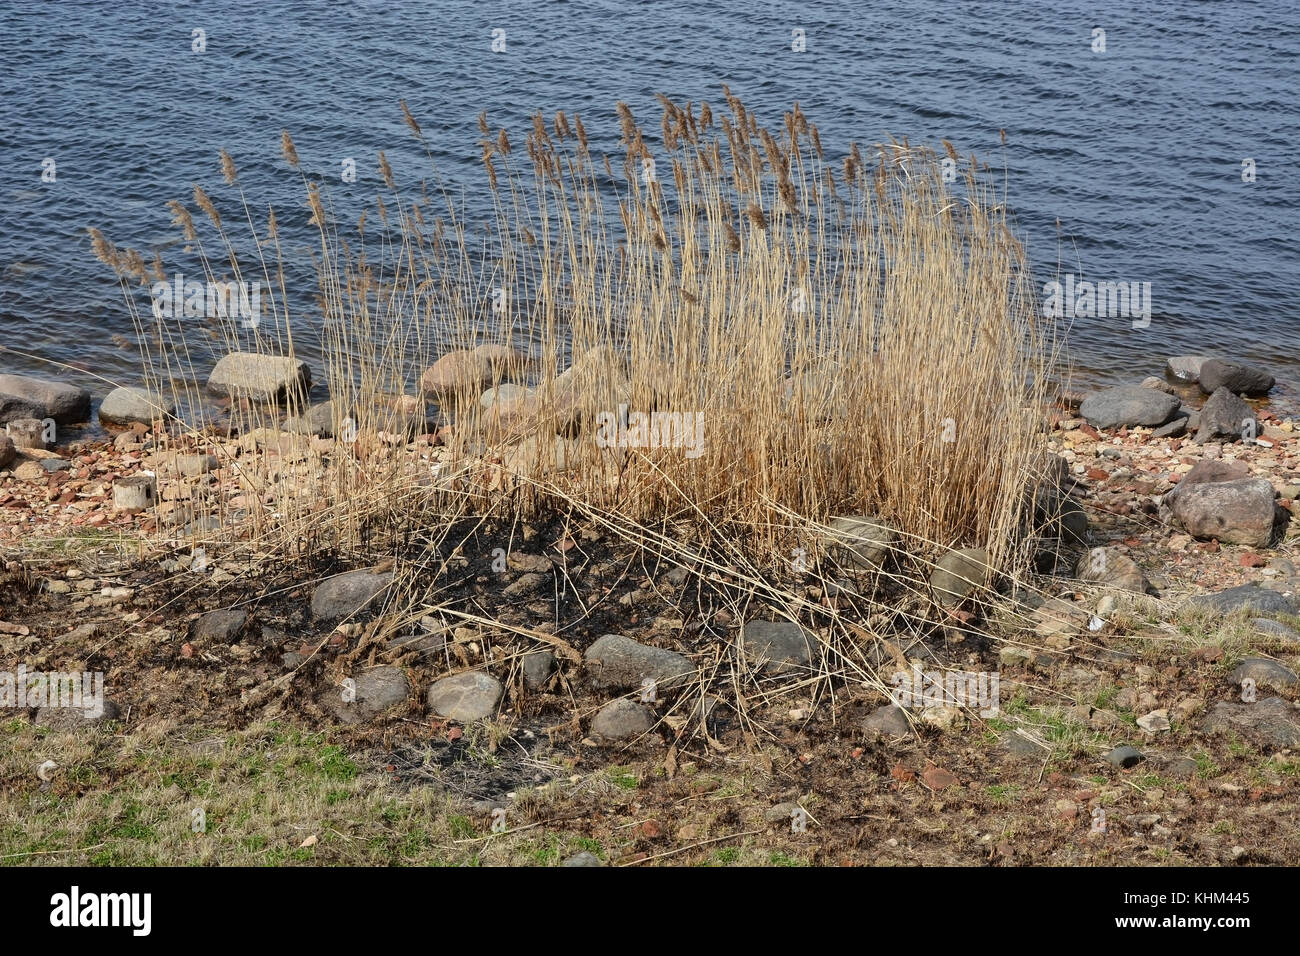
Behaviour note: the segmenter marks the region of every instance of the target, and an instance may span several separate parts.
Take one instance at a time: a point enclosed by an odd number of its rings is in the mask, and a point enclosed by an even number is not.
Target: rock
[[[1253,679],[1257,685],[1269,687],[1281,691],[1294,687],[1300,680],[1294,671],[1277,661],[1265,658],[1248,658],[1243,660],[1231,674],[1232,681],[1239,686],[1246,679]]]
[[[1171,724],[1168,718],[1168,710],[1161,708],[1136,719],[1137,726],[1146,732],[1151,733],[1165,732],[1171,730]]]
[[[311,405],[304,413],[285,419],[282,426],[284,431],[294,434],[313,435],[323,438],[334,438],[335,409],[333,400]]]
[[[1300,633],[1293,629],[1279,622],[1265,618],[1257,618],[1252,622],[1255,632],[1263,636],[1275,638],[1288,643],[1300,644]]]
[[[1272,697],[1253,703],[1217,702],[1200,725],[1203,733],[1236,733],[1261,745],[1283,748],[1300,748],[1300,710],[1282,698]]]
[[[597,736],[611,740],[622,740],[642,735],[650,731],[654,724],[654,714],[650,709],[643,705],[621,697],[603,706],[593,720],[590,731]]]
[[[1167,423],[1153,430],[1152,437],[1159,439],[1166,438],[1175,438],[1183,436],[1192,427],[1190,415],[1179,414]]]
[[[6,435],[0,434],[0,468],[5,468],[13,461],[17,454],[13,440]]]
[[[1223,387],[1236,394],[1243,394],[1253,397],[1265,396],[1272,388],[1275,381],[1272,375],[1259,368],[1242,363],[1219,359],[1210,359],[1203,363],[1199,372],[1199,386],[1204,393],[1210,394]]]
[[[1274,491],[1268,479],[1230,476],[1242,474],[1245,464],[1203,460],[1193,467],[1174,490],[1164,496],[1163,504],[1189,535],[1202,540],[1214,538],[1223,543],[1267,547],[1273,535],[1277,509],[1274,503]]]
[[[983,549],[967,548],[948,552],[939,560],[930,576],[930,586],[936,600],[945,607],[955,607],[972,595],[978,596],[988,588],[992,574],[987,553]]]
[[[292,397],[305,396],[310,387],[311,373],[307,363],[292,358],[245,352],[233,352],[221,357],[207,380],[207,388],[214,393],[235,398],[244,398],[254,402],[277,403]]]
[[[367,569],[342,574],[324,581],[316,589],[313,595],[311,605],[313,617],[319,620],[333,620],[352,615],[360,611],[389,587],[394,577],[392,572],[376,573]]]
[[[829,543],[829,556],[839,564],[870,571],[881,570],[889,553],[894,550],[899,539],[897,532],[891,527],[875,518],[860,516],[831,517],[824,539]]]
[[[570,471],[576,467],[575,460],[581,452],[577,441],[554,436],[532,436],[515,446],[510,447],[502,454],[502,467],[505,472],[516,475],[539,476]]]
[[[1202,356],[1179,356],[1168,358],[1166,366],[1166,374],[1177,381],[1187,383],[1194,383],[1198,380],[1202,366],[1207,359]]]
[[[1161,759],[1158,763],[1158,769],[1161,774],[1176,780],[1182,780],[1189,779],[1195,775],[1198,769],[1198,765],[1195,758],[1179,755]]]
[[[793,816],[800,808],[798,803],[793,801],[785,801],[768,808],[764,813],[764,821],[770,823],[787,823],[791,821]]]
[[[642,681],[648,678],[654,680],[658,690],[665,690],[680,686],[695,673],[695,668],[687,658],[673,651],[645,646],[621,635],[607,634],[602,636],[588,648],[584,655],[586,669],[595,688],[629,690],[642,687]]]
[[[480,401],[482,408],[489,409],[499,403],[506,404],[527,399],[535,395],[535,390],[511,383],[504,383],[496,387],[488,389],[481,394]]]
[[[903,709],[894,704],[880,707],[868,716],[863,723],[864,729],[868,732],[879,736],[898,737],[911,736],[913,732],[912,727]]]
[[[478,360],[485,364],[494,378],[508,378],[520,375],[527,371],[532,363],[529,357],[511,346],[494,344],[484,344],[476,347],[469,353]]]
[[[505,588],[504,593],[506,597],[513,598],[525,597],[544,588],[551,588],[554,578],[552,574],[534,573],[525,573]]]
[[[1083,555],[1076,566],[1075,573],[1079,580],[1137,593],[1145,593],[1148,587],[1148,583],[1138,565],[1132,559],[1115,549],[1098,547],[1091,550]]]
[[[1105,760],[1114,766],[1127,769],[1146,759],[1139,751],[1129,745],[1122,745],[1114,749],[1105,756]]]
[[[1000,743],[1002,749],[1013,755],[1034,758],[1043,758],[1049,753],[1048,749],[1042,745],[1014,731],[1008,731],[1001,736]]]
[[[1261,588],[1253,584],[1247,584],[1210,594],[1197,595],[1187,599],[1184,604],[1191,607],[1203,607],[1224,614],[1229,614],[1240,611],[1249,611],[1259,614],[1298,614],[1300,611],[1293,602],[1277,591]]]
[[[87,707],[45,706],[38,709],[34,721],[34,725],[64,731],[71,731],[94,726],[103,722],[119,719],[121,715],[120,707],[114,702],[106,698],[102,702],[102,712],[96,715],[88,711]],[[83,703],[94,709],[94,705],[91,700],[83,698]]]
[[[1249,405],[1226,388],[1220,387],[1209,398],[1201,410],[1200,423],[1195,437],[1196,444],[1204,444],[1209,441],[1223,439],[1233,441],[1240,440],[1248,435],[1253,438],[1260,430],[1257,418]]]
[[[0,398],[6,397],[19,400],[12,407],[34,409],[38,412],[28,415],[12,414],[13,417],[53,418],[57,424],[63,425],[89,421],[92,401],[89,392],[84,389],[61,382],[20,375],[0,374]],[[11,420],[10,412],[0,416],[0,423]]]
[[[806,672],[810,666],[816,638],[800,625],[790,622],[770,622],[757,620],[748,622],[742,627],[740,638],[740,650],[752,668],[757,666],[764,674],[779,674],[797,671]]]
[[[44,406],[36,402],[9,395],[0,394],[0,424],[4,424],[21,419],[33,419],[40,420],[44,418]]]
[[[192,633],[192,642],[204,645],[209,644],[232,644],[238,641],[249,622],[249,614],[247,610],[234,608],[216,610],[206,613],[194,622]]]
[[[391,708],[407,702],[410,692],[410,684],[402,668],[389,665],[382,665],[368,669],[355,678],[355,699],[353,703],[360,716],[367,718],[375,716]]]
[[[537,650],[525,654],[522,660],[522,665],[524,684],[529,691],[540,691],[546,687],[556,667],[556,656],[548,650]]]
[[[593,853],[584,850],[568,858],[559,865],[565,867],[599,867],[603,865],[599,859]]]
[[[113,389],[104,399],[99,410],[99,418],[102,423],[125,425],[136,422],[150,424],[156,419],[170,417],[175,411],[175,401],[169,396],[142,388],[121,387]]]
[[[1163,379],[1155,376],[1149,376],[1140,383],[1140,387],[1153,389],[1164,392],[1171,395],[1176,395],[1176,389]]]
[[[428,691],[427,700],[430,709],[440,715],[464,723],[486,718],[492,715],[502,694],[503,688],[499,681],[487,673],[471,671],[444,678],[436,682]]]
[[[1094,427],[1107,429],[1125,426],[1160,426],[1173,418],[1180,404],[1177,397],[1153,389],[1136,386],[1116,386],[1093,393],[1084,400],[1079,409],[1080,414]]]
[[[216,456],[207,454],[186,454],[182,455],[168,455],[160,458],[157,462],[158,470],[164,474],[188,477],[196,477],[217,469],[221,465]]]
[[[467,350],[453,350],[443,354],[421,376],[421,391],[441,400],[451,398],[462,398],[469,393],[478,394],[494,380],[492,365],[486,356]]]

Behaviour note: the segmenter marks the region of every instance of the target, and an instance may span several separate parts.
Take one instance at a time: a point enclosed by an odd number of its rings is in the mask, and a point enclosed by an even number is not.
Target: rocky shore
[[[726,827],[783,848],[816,846],[812,860],[850,859],[867,832],[874,857],[908,862],[931,819],[977,808],[981,823],[953,845],[930,839],[934,861],[1300,862],[1300,838],[1271,823],[1298,809],[1293,776],[1300,771],[1300,574],[1297,569],[1300,421],[1276,417],[1260,401],[1274,384],[1267,372],[1224,359],[1170,357],[1163,377],[1064,399],[1049,424],[1054,493],[1041,506],[1058,531],[1038,554],[1034,577],[994,578],[979,548],[937,554],[920,586],[889,583],[904,559],[903,533],[865,515],[836,517],[820,530],[815,553],[779,575],[783,603],[742,571],[675,566],[587,520],[460,526],[437,551],[438,586],[420,585],[400,562],[282,576],[213,555],[199,577],[184,541],[214,509],[238,522],[258,493],[238,462],[269,457],[288,481],[318,470],[343,440],[337,410],[319,405],[246,435],[177,435],[157,425],[158,398],[120,388],[101,403],[120,432],[109,442],[48,443],[32,425],[89,415],[90,396],[49,383],[0,375],[0,420],[17,427],[0,444],[0,653],[31,668],[93,664],[107,670],[110,706],[98,722],[37,709],[31,721],[70,732],[195,718],[236,726],[277,718],[342,729],[390,754],[393,782],[402,777],[403,730],[447,749],[480,725],[500,727],[523,751],[494,782],[467,768],[444,768],[472,814],[517,806],[523,790],[573,793],[586,765],[637,762],[663,789],[622,813],[658,820],[618,845],[625,863]],[[471,399],[495,411],[475,471],[498,486],[526,466],[504,443],[546,423],[556,434],[555,468],[563,469],[566,398],[617,368],[603,352],[580,358],[547,404],[521,378],[528,362],[508,349],[446,354],[422,377],[423,396],[448,409]],[[944,698],[907,709],[889,697],[890,676],[920,669],[999,675],[1001,699],[988,713]],[[693,792],[690,780],[743,754],[763,768],[734,817],[690,818],[673,831],[668,806]],[[418,398],[392,404],[390,426],[373,434],[426,475],[448,460],[448,430]],[[212,390],[284,401],[311,381],[301,363],[236,357],[213,370]],[[142,507],[115,507],[115,489],[145,476],[157,495]],[[174,546],[143,564],[122,542],[157,541],[166,531]],[[801,844],[789,821],[806,810],[819,836]],[[858,657],[835,649],[846,633],[874,638]],[[1020,839],[990,820],[1019,812]],[[920,830],[872,823],[882,812]]]

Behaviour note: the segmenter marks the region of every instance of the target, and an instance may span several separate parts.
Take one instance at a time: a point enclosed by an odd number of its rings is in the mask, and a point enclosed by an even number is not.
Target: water
[[[290,128],[306,173],[327,180],[332,198],[350,213],[380,189],[374,154],[385,148],[399,180],[412,184],[429,172],[396,107],[404,97],[430,137],[439,170],[475,215],[487,194],[476,146],[478,112],[521,135],[533,110],[580,112],[598,146],[617,156],[614,102],[625,99],[648,130],[658,129],[657,94],[721,106],[724,82],[768,123],[798,101],[837,156],[851,139],[871,143],[889,134],[935,145],[942,137],[1006,170],[1006,192],[1041,283],[1060,270],[1093,279],[1150,282],[1154,310],[1149,327],[1134,329],[1129,318],[1077,319],[1069,337],[1078,380],[1119,383],[1158,373],[1167,355],[1201,351],[1239,356],[1274,371],[1284,399],[1300,385],[1296,162],[1300,9],[1289,0],[1232,3],[1152,2],[1135,9],[1116,3],[825,2],[808,9],[787,3],[478,2],[293,4],[277,0],[224,4],[46,3],[8,2],[0,48],[0,346],[0,369],[69,377],[101,396],[112,383],[135,384],[140,380],[131,324],[113,276],[91,256],[85,226],[97,226],[120,245],[179,253],[166,199],[190,200],[191,183],[205,184],[229,219],[237,208],[216,167],[219,147],[230,149],[254,206],[275,205],[283,220],[293,280],[304,290],[310,273],[302,180],[279,156],[279,130]],[[340,162],[357,159],[358,183],[340,183]],[[206,53],[191,51],[194,29],[206,30]],[[506,52],[492,53],[493,29],[505,29]],[[41,182],[42,160],[55,160],[55,183]],[[1241,181],[1245,158],[1256,161],[1256,182]],[[793,29],[805,30],[806,51],[791,50]],[[1105,53],[1091,50],[1097,27],[1106,30]],[[305,335],[297,343],[312,361],[313,344]]]

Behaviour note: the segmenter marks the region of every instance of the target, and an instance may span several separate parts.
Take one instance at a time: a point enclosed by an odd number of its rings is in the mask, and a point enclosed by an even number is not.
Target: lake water
[[[218,147],[232,152],[251,201],[285,212],[295,278],[310,275],[301,178],[279,156],[279,130],[290,129],[306,172],[328,178],[333,200],[358,207],[380,188],[373,156],[385,148],[400,181],[414,182],[429,172],[396,107],[404,97],[432,142],[439,170],[475,214],[487,196],[476,146],[478,112],[521,135],[534,110],[579,112],[599,146],[616,155],[615,101],[625,100],[648,129],[658,128],[657,94],[721,105],[724,82],[769,123],[798,101],[832,152],[892,135],[935,145],[942,137],[1006,170],[1006,192],[1041,283],[1059,271],[1099,280],[1150,283],[1152,315],[1144,329],[1123,318],[1077,318],[1069,336],[1077,379],[1118,382],[1158,374],[1167,354],[1223,352],[1257,362],[1277,375],[1284,400],[1300,385],[1300,258],[1297,254],[1300,7],[1290,0],[1218,3],[919,2],[731,3],[527,2],[295,3],[10,3],[0,33],[0,347],[0,370],[68,376],[102,395],[112,383],[139,382],[132,327],[113,276],[90,253],[85,227],[97,226],[121,246],[170,250],[178,237],[163,203],[205,183],[228,213],[235,211],[216,168]],[[357,184],[342,185],[338,171],[345,157],[357,158]],[[505,51],[493,52],[493,30],[504,30]],[[41,180],[46,158],[55,161],[53,183]],[[1254,160],[1254,182],[1242,181],[1245,159]],[[204,30],[205,52],[191,49],[198,29]],[[1105,50],[1095,50],[1094,29],[1105,30]],[[803,30],[805,50],[793,51],[795,30]]]

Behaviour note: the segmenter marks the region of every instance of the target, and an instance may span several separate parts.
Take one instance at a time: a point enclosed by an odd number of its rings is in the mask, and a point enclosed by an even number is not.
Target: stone
[[[585,666],[594,687],[605,689],[629,690],[641,688],[643,680],[650,679],[654,681],[658,690],[666,690],[681,686],[696,670],[687,657],[672,651],[643,645],[621,635],[607,634],[602,636],[588,648],[584,655]]]
[[[11,438],[4,434],[0,434],[0,468],[5,468],[15,459],[17,452],[14,444]]]
[[[12,414],[13,417],[53,418],[57,424],[63,425],[90,421],[91,395],[87,390],[66,383],[22,375],[0,374],[0,397],[8,396],[19,401],[12,407],[34,409],[37,413],[29,415]],[[10,421],[10,412],[0,416],[0,423]]]
[[[1167,709],[1161,708],[1136,719],[1137,727],[1148,733],[1168,732],[1171,728]]]
[[[0,425],[21,419],[33,419],[40,420],[44,418],[44,406],[36,402],[9,395],[0,394]]]
[[[504,589],[504,596],[511,598],[518,598],[527,596],[544,588],[550,588],[553,584],[554,578],[552,574],[546,573],[524,573]]]
[[[1296,604],[1281,593],[1252,584],[1246,584],[1218,592],[1190,597],[1185,602],[1185,606],[1206,608],[1224,614],[1229,614],[1240,611],[1249,611],[1259,614],[1300,614]]]
[[[313,595],[311,605],[313,617],[318,620],[334,620],[352,615],[360,611],[386,590],[395,578],[392,572],[378,573],[367,570],[359,570],[342,574],[326,580],[317,587]]]
[[[184,454],[161,457],[157,463],[158,470],[165,474],[186,477],[196,477],[217,469],[221,464],[216,456],[208,454]]]
[[[1252,622],[1255,632],[1263,636],[1278,639],[1287,643],[1300,644],[1300,633],[1293,629],[1279,622],[1265,618],[1257,618]]]
[[[73,731],[94,726],[103,722],[119,719],[121,715],[121,708],[114,702],[106,698],[102,702],[102,712],[96,715],[88,711],[86,707],[72,707],[46,706],[39,708],[33,721],[35,725],[62,731]],[[94,706],[92,702],[83,698],[83,704]]]
[[[1048,748],[1015,731],[1007,731],[1000,739],[1000,748],[1013,755],[1034,758],[1043,758],[1049,753]]]
[[[1300,709],[1277,696],[1252,703],[1217,702],[1200,725],[1203,733],[1235,733],[1261,745],[1283,748],[1300,748]]]
[[[577,853],[571,856],[562,862],[559,866],[566,867],[599,867],[603,866],[600,860],[595,854],[585,850]]]
[[[502,695],[503,689],[499,681],[487,673],[471,671],[444,678],[436,682],[427,692],[427,702],[430,709],[439,715],[464,723],[486,718],[492,715]]]
[[[603,706],[592,721],[591,732],[600,737],[611,740],[624,740],[642,735],[650,731],[655,721],[653,712],[646,706],[621,697]]]
[[[537,650],[525,654],[522,660],[523,677],[525,688],[535,692],[544,689],[550,681],[551,677],[555,670],[557,661],[555,655],[547,650]]]
[[[1209,398],[1201,410],[1200,422],[1195,440],[1198,445],[1214,440],[1236,441],[1259,434],[1259,423],[1251,407],[1243,400],[1226,388],[1220,387]]]
[[[972,595],[978,597],[988,588],[992,575],[987,552],[978,548],[966,548],[947,552],[937,563],[930,576],[931,591],[938,602],[945,607],[956,607]]]
[[[506,404],[527,399],[535,395],[535,390],[530,388],[510,383],[504,383],[496,387],[487,389],[480,397],[480,404],[486,411],[499,403]]]
[[[1176,389],[1163,379],[1155,376],[1149,376],[1140,383],[1140,387],[1153,389],[1167,393],[1172,395],[1176,394]]]
[[[382,665],[365,670],[353,679],[355,698],[352,702],[360,716],[367,718],[375,716],[407,701],[410,693],[410,684],[402,668],[389,665]]]
[[[151,424],[154,420],[167,418],[174,414],[176,406],[175,401],[169,396],[143,388],[127,387],[117,387],[107,394],[99,408],[99,420],[103,423],[119,425],[138,423]]]
[[[1246,658],[1232,671],[1231,680],[1239,686],[1243,680],[1252,679],[1260,686],[1265,686],[1280,691],[1295,687],[1300,681],[1295,671],[1277,661],[1265,658]]]
[[[443,400],[451,398],[462,398],[469,393],[478,394],[493,381],[493,372],[491,363],[485,356],[468,350],[452,350],[441,355],[421,376],[421,389],[424,394]]]
[[[479,361],[485,364],[494,378],[507,378],[524,374],[531,366],[532,362],[529,356],[510,346],[495,344],[483,344],[472,349],[470,353]]]
[[[1164,424],[1174,417],[1180,405],[1178,398],[1157,390],[1135,386],[1116,386],[1092,393],[1081,404],[1079,412],[1093,427],[1107,429],[1128,426],[1146,426],[1155,427]]]
[[[1191,416],[1179,414],[1167,423],[1153,430],[1152,437],[1159,439],[1168,438],[1177,438],[1186,434],[1191,427]]]
[[[278,403],[292,398],[305,396],[310,387],[311,371],[305,362],[288,357],[246,352],[233,352],[221,357],[206,381],[208,390],[216,394],[266,403]]]
[[[1123,745],[1115,748],[1105,756],[1105,760],[1114,766],[1127,769],[1146,759],[1142,753],[1131,746]]]
[[[229,644],[236,643],[248,625],[250,616],[247,610],[239,608],[213,610],[204,614],[194,622],[192,633],[192,642],[202,644]]]
[[[333,400],[311,405],[304,413],[284,419],[282,429],[292,434],[313,435],[323,438],[334,438],[334,429],[335,415]]]
[[[1215,358],[1205,361],[1199,371],[1199,386],[1204,393],[1211,394],[1222,386],[1236,394],[1244,394],[1251,397],[1257,397],[1265,395],[1271,390],[1275,382],[1274,377],[1262,369],[1244,363]]]
[[[838,516],[830,519],[824,539],[829,545],[828,549],[831,559],[842,565],[870,571],[877,571],[882,569],[888,556],[895,548],[899,539],[898,533],[890,526],[874,518],[863,516]]]
[[[1080,559],[1074,573],[1080,580],[1122,590],[1138,593],[1145,593],[1148,587],[1148,583],[1140,568],[1131,558],[1115,549],[1099,547],[1086,552]]]
[[[912,727],[903,709],[894,704],[890,704],[881,707],[871,713],[863,722],[864,729],[868,732],[879,736],[898,737],[904,737],[911,736],[913,732]]]
[[[1198,381],[1201,369],[1207,359],[1203,356],[1177,356],[1168,359],[1166,365],[1166,374],[1177,381],[1185,383],[1194,383]]]
[[[757,620],[748,622],[741,628],[740,641],[741,651],[751,667],[756,667],[764,674],[780,674],[794,672],[807,672],[812,662],[812,649],[816,642],[816,637],[800,625],[790,622],[770,622]]]
[[[1216,539],[1223,543],[1265,548],[1271,541],[1277,517],[1273,487],[1267,479],[1243,477],[1222,480],[1226,475],[1239,473],[1244,464],[1203,460],[1193,467],[1174,490],[1164,496],[1163,503],[1186,532],[1201,540]]]

